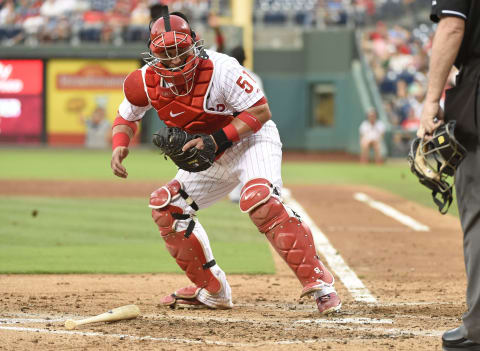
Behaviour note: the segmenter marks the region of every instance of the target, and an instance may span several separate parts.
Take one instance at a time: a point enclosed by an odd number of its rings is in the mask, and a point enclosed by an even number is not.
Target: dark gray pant
[[[477,145],[475,150],[469,150],[465,158],[460,165],[456,174],[456,188],[457,200],[462,228],[464,235],[464,256],[467,278],[467,306],[468,310],[463,317],[463,322],[468,332],[468,338],[480,344],[480,145]],[[480,114],[480,96],[477,95],[477,119]]]

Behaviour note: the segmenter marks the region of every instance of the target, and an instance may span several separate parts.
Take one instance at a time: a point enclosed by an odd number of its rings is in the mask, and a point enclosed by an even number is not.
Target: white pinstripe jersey
[[[204,110],[209,113],[224,115],[231,115],[235,112],[241,112],[252,106],[264,96],[263,92],[255,81],[249,74],[246,69],[237,62],[233,57],[210,50],[206,50],[207,53],[214,66],[212,77],[204,101]],[[119,114],[125,119],[131,121],[137,121],[143,118],[146,111],[153,107],[150,103],[146,106],[142,107],[136,106],[132,104],[125,98],[119,107]],[[146,92],[145,77],[145,73],[148,66],[146,65],[141,68],[145,92]]]

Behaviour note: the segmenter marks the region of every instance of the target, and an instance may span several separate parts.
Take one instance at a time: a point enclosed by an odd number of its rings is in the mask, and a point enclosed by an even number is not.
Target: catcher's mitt
[[[153,142],[161,151],[164,155],[169,157],[179,168],[191,172],[198,172],[206,170],[213,164],[215,157],[215,145],[211,136],[204,134],[190,134],[180,128],[172,127],[163,127],[153,135]],[[187,142],[197,138],[202,138],[204,146],[203,150],[193,147],[183,152],[182,148]]]

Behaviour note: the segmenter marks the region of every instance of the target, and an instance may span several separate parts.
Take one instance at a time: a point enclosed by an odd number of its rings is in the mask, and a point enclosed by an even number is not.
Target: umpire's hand
[[[426,137],[428,139],[433,135],[433,131],[440,126],[443,122],[444,115],[442,110],[438,102],[431,102],[425,101],[422,111],[420,122],[420,126],[417,132],[417,137],[422,138]]]
[[[125,167],[122,165],[122,161],[126,158],[129,153],[129,149],[127,147],[123,146],[118,146],[113,150],[111,162],[111,167],[115,175],[122,178],[127,178],[128,174]]]

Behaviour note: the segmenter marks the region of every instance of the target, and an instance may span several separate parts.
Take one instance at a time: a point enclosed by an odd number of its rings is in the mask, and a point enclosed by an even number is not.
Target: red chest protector
[[[148,96],[152,105],[157,111],[159,118],[164,121],[167,126],[172,127],[178,127],[190,133],[200,133],[211,134],[229,124],[232,120],[234,116],[212,114],[205,112],[203,108],[204,99],[213,73],[213,64],[211,60],[206,60],[202,59],[197,67],[194,86],[191,92],[185,96],[177,96],[168,88],[161,87],[160,82],[161,77],[154,72],[150,67],[146,69],[145,80]]]

